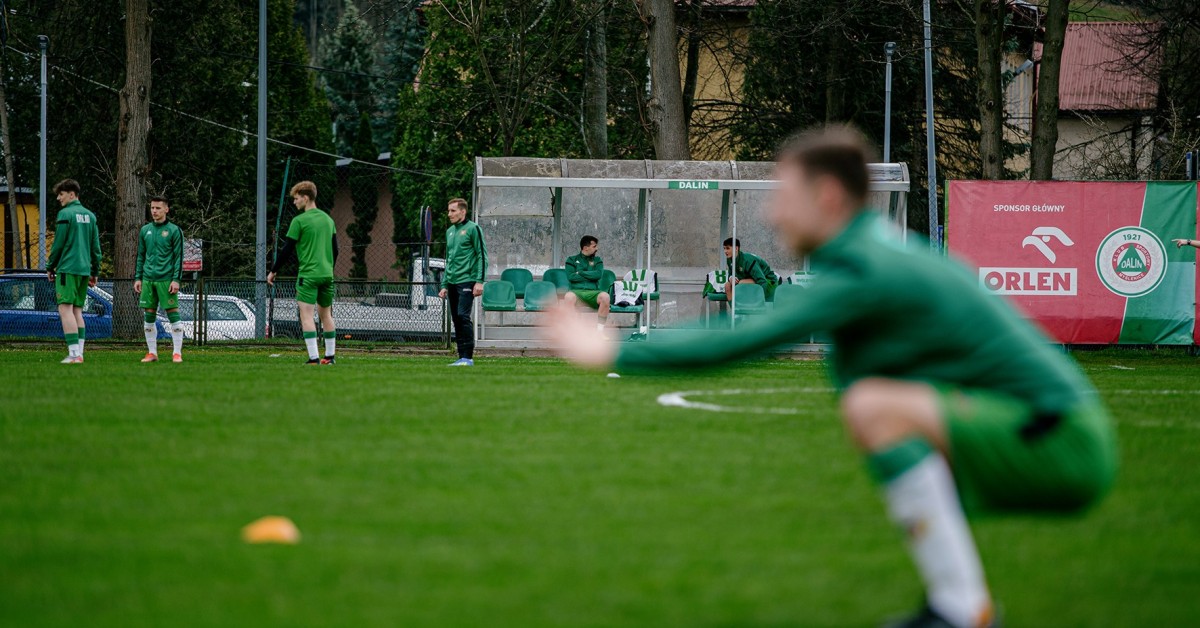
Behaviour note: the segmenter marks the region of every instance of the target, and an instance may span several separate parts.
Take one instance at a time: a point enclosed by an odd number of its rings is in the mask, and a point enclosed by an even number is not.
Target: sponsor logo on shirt
[[[164,230],[161,232],[161,236],[165,238],[165,237],[169,237],[169,235],[168,231]]]
[[[991,293],[1011,295],[1076,296],[1078,289],[1078,268],[1028,267],[980,267],[979,272],[979,279],[982,286]],[[1036,227],[1031,234],[1023,238],[1021,248],[1032,247],[1053,265],[1057,260],[1057,252],[1049,245],[1056,240],[1059,245],[1069,247],[1075,244],[1067,234],[1057,227]]]
[[[83,214],[76,214],[75,218],[77,223],[86,224],[91,224],[90,216]]]

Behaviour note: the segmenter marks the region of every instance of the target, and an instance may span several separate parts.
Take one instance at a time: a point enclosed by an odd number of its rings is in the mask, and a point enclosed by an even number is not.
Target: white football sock
[[[81,357],[82,353],[78,341],[76,343],[68,345],[68,352],[69,356],[74,357]]]
[[[78,339],[79,355],[82,356],[84,351],[85,340],[87,340],[83,338]]]
[[[325,356],[328,357],[334,356],[335,354],[336,336],[332,337],[328,337],[324,338],[324,342]]]
[[[942,455],[936,452],[928,455],[916,465],[886,484],[885,494],[891,517],[906,533],[910,552],[925,584],[929,606],[955,626],[972,627],[984,625],[991,619],[991,603],[978,553],[961,507],[950,470]]]
[[[157,326],[153,323],[144,323],[144,333],[148,348],[148,352],[151,354],[157,355]]]
[[[172,325],[171,332],[173,344],[173,354],[181,354],[184,337],[184,331],[182,326],[179,322]]]
[[[305,338],[305,342],[310,360],[315,360],[319,358],[318,351],[317,338],[314,337],[310,338]]]

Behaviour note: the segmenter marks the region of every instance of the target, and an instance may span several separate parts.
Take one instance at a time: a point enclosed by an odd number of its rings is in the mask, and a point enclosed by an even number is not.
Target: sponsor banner
[[[184,242],[184,254],[182,266],[183,272],[200,272],[203,268],[203,239],[186,239]]]
[[[952,254],[976,269],[980,287],[1010,301],[1060,342],[1075,344],[1200,344],[1196,295],[1200,287],[1196,274],[1196,249],[1174,247],[1172,238],[1197,238],[1197,185],[1193,182],[1082,182],[954,181],[947,186],[947,246]]]

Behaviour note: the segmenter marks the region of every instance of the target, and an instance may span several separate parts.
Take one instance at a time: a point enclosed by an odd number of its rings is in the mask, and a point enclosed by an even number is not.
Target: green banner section
[[[717,181],[693,180],[674,180],[669,182],[669,189],[680,190],[719,190]]]
[[[1187,238],[1196,233],[1197,187],[1194,182],[1147,182],[1140,226],[1157,237],[1158,243],[1143,242],[1143,247],[1125,249],[1118,262],[1124,273],[1139,273],[1155,263],[1165,263],[1165,272],[1158,286],[1145,295],[1127,298],[1125,312],[1119,342],[1125,344],[1192,344],[1195,320],[1195,251],[1189,247],[1180,249],[1170,242],[1175,238]]]

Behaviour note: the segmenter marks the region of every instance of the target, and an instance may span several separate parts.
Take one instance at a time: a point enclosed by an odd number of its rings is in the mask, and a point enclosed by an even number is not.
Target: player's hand
[[[95,276],[91,276],[88,283],[89,287],[96,287],[98,279],[99,278]]]
[[[438,297],[442,299],[446,299],[448,295],[448,292],[446,288],[442,288],[438,293]]]
[[[170,284],[168,292],[171,294],[177,294],[179,291],[179,286],[178,282],[172,281]]]
[[[483,283],[475,283],[473,287],[472,292],[473,296],[478,297],[482,296],[483,290]]]
[[[1173,239],[1172,242],[1179,248],[1183,247],[1189,243],[1189,239]]]
[[[273,286],[276,275],[274,271],[267,274],[266,281],[269,286]]]
[[[133,285],[133,289],[135,293],[140,294],[142,289],[142,280],[135,280]]]
[[[49,281],[53,282],[55,278],[55,272],[52,270],[48,270],[47,273],[47,277]]]
[[[563,302],[546,311],[541,322],[540,334],[550,345],[553,352],[578,366],[597,369],[605,369],[611,367],[616,358],[617,348],[614,342],[607,337],[602,330],[597,329],[594,315],[579,312],[569,304]]]

